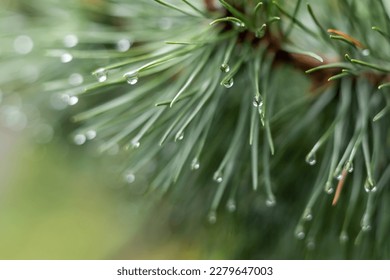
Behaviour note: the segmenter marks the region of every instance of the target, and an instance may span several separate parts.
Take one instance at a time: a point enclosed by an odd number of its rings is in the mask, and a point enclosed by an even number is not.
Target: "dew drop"
[[[74,73],[70,75],[68,79],[69,84],[73,86],[77,86],[82,84],[84,79],[82,75],[78,73]]]
[[[369,182],[369,180],[367,179],[364,185],[364,188],[367,193],[374,192],[378,191],[377,190],[377,186],[372,182]]]
[[[342,231],[339,237],[340,243],[344,244],[349,241],[349,238],[348,234],[344,231]]]
[[[33,41],[30,36],[24,35],[20,35],[22,36],[19,36],[15,39],[13,44],[15,52],[19,53],[20,54],[26,54],[30,53],[33,49],[34,45]]]
[[[135,85],[138,81],[139,79],[138,72],[129,72],[124,75],[125,80],[126,78],[127,83],[131,85]]]
[[[231,212],[235,212],[237,207],[236,204],[235,200],[233,199],[229,199],[227,202],[226,206],[228,211]]]
[[[363,232],[367,232],[371,230],[371,225],[369,224],[365,224],[361,226],[361,228]]]
[[[116,49],[120,52],[125,52],[129,50],[131,46],[131,42],[127,39],[121,39],[117,42],[116,47]]]
[[[311,238],[307,241],[306,246],[308,250],[314,250],[316,246],[315,241],[313,238]]]
[[[176,138],[177,140],[182,141],[184,138],[184,134],[182,131]]]
[[[70,48],[71,48],[75,47],[78,43],[78,37],[75,35],[73,34],[69,34],[64,37],[63,42],[65,46],[65,47]]]
[[[234,84],[234,80],[235,79],[232,78],[228,79],[229,80],[223,82],[223,86],[226,88],[231,88]]]
[[[131,143],[131,147],[135,149],[138,149],[140,146],[140,142],[137,140],[132,140]]]
[[[347,161],[344,166],[344,169],[348,171],[350,173],[352,173],[354,169],[353,167],[353,163],[351,161]]]
[[[61,62],[64,63],[68,63],[72,61],[73,60],[73,56],[69,53],[63,53],[60,58]]]
[[[253,100],[253,106],[255,107],[260,109],[258,110],[262,109],[263,105],[263,101],[261,97],[259,96],[255,96]]]
[[[305,238],[305,232],[303,231],[297,231],[295,235],[297,239],[302,240]]]
[[[130,184],[134,182],[135,180],[135,175],[133,173],[129,172],[128,172],[124,174],[124,178],[125,182],[129,183]]]
[[[240,30],[240,32],[246,30],[246,25],[242,22],[235,22],[235,25],[239,32]]]
[[[97,69],[97,70],[93,72],[93,75],[97,78],[98,82],[105,82],[107,80],[108,76],[107,70],[103,68],[101,68]]]
[[[306,157],[306,159],[305,159],[308,164],[312,166],[316,164],[316,157],[315,153],[309,153]]]
[[[362,50],[362,55],[365,56],[369,56],[370,54],[370,53],[369,49],[366,49]]]
[[[68,100],[68,105],[73,106],[77,104],[79,100],[78,97],[74,96],[70,96]]]
[[[330,195],[331,194],[333,194],[334,190],[334,189],[331,182],[329,181],[327,182],[326,183],[325,188],[325,192]]]
[[[265,203],[267,207],[274,207],[276,205],[276,201],[274,197],[269,197],[267,198]]]
[[[86,141],[87,140],[85,135],[83,134],[76,134],[73,139],[73,142],[77,145],[83,145]]]
[[[210,211],[210,213],[208,215],[208,222],[211,224],[215,224],[217,221],[217,215],[215,211]]]
[[[230,66],[228,64],[224,63],[220,66],[220,70],[225,73],[228,73],[230,70]]]
[[[304,211],[303,218],[305,221],[311,221],[313,219],[313,215],[312,214],[311,209],[307,209]]]
[[[195,157],[192,161],[191,165],[191,169],[194,170],[198,170],[200,168],[200,164],[198,159],[196,158]]]
[[[218,172],[215,172],[213,177],[214,181],[218,182],[216,183],[221,183],[223,180],[222,173],[220,171],[216,171]]]
[[[90,140],[94,139],[97,135],[97,132],[94,130],[88,130],[85,135],[87,136],[85,137],[89,140]]]
[[[343,177],[343,174],[341,173],[339,173],[336,177],[336,178],[339,182]]]

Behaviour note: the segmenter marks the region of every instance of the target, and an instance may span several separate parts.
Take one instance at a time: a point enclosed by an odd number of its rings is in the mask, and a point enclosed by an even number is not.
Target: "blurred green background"
[[[148,182],[148,172],[137,174],[136,184],[126,184],[122,176],[128,155],[98,155],[93,141],[81,147],[71,143],[72,134],[76,126],[68,121],[74,109],[62,110],[53,109],[46,94],[37,94],[50,83],[43,84],[35,74],[41,72],[43,81],[54,81],[68,85],[68,77],[75,71],[85,74],[83,79],[93,79],[90,70],[97,65],[74,62],[76,70],[64,68],[58,58],[44,58],[43,47],[62,45],[62,35],[71,30],[87,26],[90,18],[96,17],[101,21],[112,21],[105,17],[103,1],[79,1],[94,10],[82,13],[69,3],[69,12],[78,15],[65,22],[53,21],[56,17],[56,1],[0,0],[0,6],[5,3],[15,14],[0,10],[0,249],[0,259],[283,259],[320,258],[329,259],[374,257],[375,231],[365,234],[361,247],[354,246],[352,238],[350,243],[345,246],[339,244],[340,229],[344,215],[343,209],[330,208],[331,197],[323,196],[318,206],[318,217],[312,230],[304,241],[298,241],[294,236],[294,230],[312,190],[314,180],[317,172],[306,165],[304,158],[307,152],[303,147],[310,147],[329,122],[326,113],[333,113],[331,107],[312,124],[299,128],[305,131],[302,138],[281,134],[278,138],[293,138],[294,151],[289,150],[285,155],[288,160],[283,165],[283,177],[278,170],[272,170],[278,202],[277,207],[266,207],[264,192],[252,193],[248,185],[238,188],[240,198],[237,202],[237,209],[231,213],[222,205],[218,212],[218,223],[211,225],[206,219],[216,186],[209,176],[194,188],[172,188],[167,196],[162,197],[144,192]],[[302,97],[302,92],[308,92],[311,83],[306,76],[290,67],[280,67],[274,74],[273,91],[286,94],[283,99],[278,100],[280,108]],[[23,39],[24,32],[33,34],[36,45],[30,56],[15,53],[15,41]],[[291,119],[298,119],[311,108],[305,103],[300,112],[291,112]],[[383,241],[390,222],[386,222],[381,231]],[[197,172],[178,180],[195,180]],[[53,139],[45,121],[49,119],[54,135]],[[39,114],[26,125],[24,118]],[[76,110],[82,111],[85,105],[80,101]],[[384,253],[380,256],[389,256],[390,250],[381,248]],[[358,229],[362,206],[355,222]],[[46,33],[48,23],[54,23],[50,32]],[[26,109],[31,113],[25,116],[19,113]],[[36,131],[46,133],[43,138],[38,137]],[[383,203],[385,211],[388,204]],[[327,17],[326,10],[322,16]]]

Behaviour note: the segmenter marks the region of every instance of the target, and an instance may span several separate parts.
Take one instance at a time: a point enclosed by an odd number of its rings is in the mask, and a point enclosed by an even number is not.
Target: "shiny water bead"
[[[230,70],[230,66],[228,64],[224,63],[220,66],[220,70],[225,73],[228,73]]]
[[[217,215],[215,211],[210,211],[210,213],[208,215],[208,222],[211,224],[215,224],[217,221]]]
[[[267,207],[274,207],[276,205],[276,201],[275,198],[271,197],[269,197],[267,198],[265,203]]]
[[[66,63],[68,63],[72,61],[73,60],[73,56],[69,53],[65,52],[67,53],[63,53],[60,58],[61,62],[65,64]]]
[[[73,86],[77,86],[82,84],[84,80],[82,75],[78,73],[74,73],[70,75],[68,79],[69,84]]]
[[[127,172],[124,174],[124,178],[125,182],[129,183],[130,184],[134,182],[135,180],[135,175],[131,172]]]
[[[120,52],[125,52],[129,50],[131,46],[131,44],[130,40],[126,39],[121,39],[117,42],[116,47],[116,49]]]
[[[222,173],[220,171],[216,171],[218,172],[215,172],[213,177],[214,181],[218,182],[216,183],[221,183],[223,180]]]
[[[198,170],[200,168],[200,164],[198,159],[196,158],[194,158],[191,164],[191,169],[194,170]]]
[[[95,130],[88,130],[85,134],[87,139],[90,140],[94,139],[95,137],[96,139],[97,133]]]
[[[87,140],[85,135],[83,134],[76,134],[73,139],[73,142],[77,145],[83,145],[86,141]]]
[[[233,199],[229,199],[227,202],[226,207],[229,212],[235,212],[237,207],[236,204],[235,200]]]
[[[127,73],[124,75],[124,79],[125,78],[127,83],[131,85],[135,85],[138,82],[139,78],[138,73],[136,72],[129,72],[131,73]]]
[[[25,35],[20,35],[14,40],[13,45],[15,52],[21,54],[27,54],[31,52],[33,50],[34,44],[33,40],[29,36]]]
[[[65,46],[65,47],[70,48],[71,48],[75,47],[78,43],[78,41],[79,41],[77,36],[73,34],[69,34],[64,37],[63,42]]]
[[[107,70],[103,68],[101,68],[97,69],[97,70],[93,72],[93,75],[97,78],[98,82],[105,82],[107,80],[108,76]]]
[[[309,153],[306,157],[306,159],[305,159],[308,164],[312,166],[316,164],[316,154],[314,153]]]
[[[223,82],[223,86],[226,88],[231,88],[234,84],[234,79],[232,78],[229,79]]]

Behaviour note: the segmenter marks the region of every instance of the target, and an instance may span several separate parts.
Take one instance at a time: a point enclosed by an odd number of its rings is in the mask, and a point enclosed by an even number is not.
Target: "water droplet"
[[[367,193],[374,192],[378,191],[377,190],[377,188],[375,184],[373,183],[375,182],[369,182],[369,180],[367,179],[364,185],[364,188]]]
[[[176,139],[180,141],[182,141],[184,138],[184,133],[182,132],[180,132],[180,134],[176,136]]]
[[[30,36],[22,35],[20,36],[18,36],[14,41],[13,45],[15,52],[19,53],[20,54],[26,54],[30,53],[33,49],[34,45],[33,41]]]
[[[140,142],[137,140],[132,140],[131,143],[131,147],[135,149],[139,148],[140,146]]]
[[[70,96],[68,100],[68,104],[71,106],[73,106],[77,104],[79,100],[78,97],[74,96]]]
[[[311,238],[307,240],[306,245],[307,249],[310,250],[314,250],[316,246],[315,241],[313,238]]]
[[[331,182],[329,181],[327,182],[326,183],[325,188],[325,192],[328,194],[333,194],[334,190],[334,189]]]
[[[299,240],[303,240],[305,237],[305,232],[303,231],[297,231],[295,235],[297,239],[298,238]]]
[[[75,47],[78,43],[78,37],[75,35],[73,34],[69,34],[64,37],[63,42],[65,46],[65,47],[70,48],[71,48]]]
[[[306,221],[311,221],[313,219],[313,215],[312,214],[311,209],[305,209],[303,216],[303,219]]]
[[[343,243],[344,244],[349,241],[349,237],[347,233],[344,231],[342,231],[339,237],[340,243]]]
[[[246,30],[246,25],[242,22],[235,22],[234,26],[235,25],[237,29],[237,30],[241,32],[242,31]]]
[[[127,39],[121,39],[117,42],[116,47],[116,49],[120,52],[125,52],[129,50],[131,46],[131,42]]]
[[[213,177],[214,181],[218,182],[216,183],[221,183],[223,180],[222,173],[220,171],[216,171],[218,172],[215,172]]]
[[[353,163],[351,161],[347,161],[344,166],[344,169],[348,171],[350,173],[352,173],[354,169],[353,168]]]
[[[259,108],[259,110],[262,109],[263,105],[263,101],[261,97],[259,96],[255,96],[253,100],[253,106],[257,108]]]
[[[83,145],[86,141],[87,140],[85,135],[83,134],[76,134],[73,139],[73,142],[77,145]]]
[[[231,88],[234,84],[234,80],[235,79],[232,78],[228,79],[229,80],[223,82],[223,86],[226,88]]]
[[[108,77],[108,73],[106,69],[102,68],[101,68],[97,69],[97,70],[93,72],[93,75],[97,78],[98,82],[104,82],[106,81]]]
[[[127,83],[131,85],[135,85],[138,81],[139,78],[138,73],[139,72],[129,72],[124,75],[125,80],[126,78]]]
[[[198,170],[200,168],[200,164],[198,159],[196,158],[195,157],[192,161],[191,165],[191,169],[194,170]]]
[[[85,137],[89,140],[90,140],[94,139],[97,135],[97,132],[94,130],[88,130],[85,135],[87,136]]]
[[[366,232],[371,230],[370,220],[370,216],[369,215],[365,213],[362,218],[361,223],[361,227],[362,231]]]
[[[234,199],[229,199],[227,202],[226,206],[228,211],[231,212],[235,212],[236,210],[236,203]]]
[[[316,154],[314,153],[309,153],[306,157],[306,159],[305,159],[308,164],[312,166],[316,164]]]
[[[276,201],[274,197],[269,197],[267,198],[265,203],[267,207],[274,207],[276,205]]]
[[[336,179],[339,181],[343,178],[343,174],[342,173],[338,173],[340,174],[336,175]]]
[[[69,84],[73,86],[77,86],[82,84],[84,80],[82,75],[78,73],[74,73],[70,75],[68,79]]]
[[[366,232],[371,230],[371,225],[367,224],[361,226],[362,231]]]
[[[230,70],[230,66],[228,64],[224,63],[220,66],[220,70],[225,73],[228,73]]]
[[[72,61],[73,60],[73,56],[69,53],[63,53],[60,58],[61,62],[64,63],[68,63]]]
[[[370,54],[370,53],[369,49],[366,49],[362,50],[362,55],[365,56],[369,56]]]
[[[215,211],[210,211],[210,213],[208,215],[208,222],[211,224],[215,224],[217,221],[217,215]]]
[[[126,172],[124,175],[124,178],[125,182],[129,183],[130,184],[134,182],[135,180],[135,176],[134,174],[130,172]]]

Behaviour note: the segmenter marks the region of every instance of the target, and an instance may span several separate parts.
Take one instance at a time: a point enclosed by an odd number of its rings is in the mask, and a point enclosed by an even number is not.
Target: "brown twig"
[[[348,174],[346,169],[343,169],[341,176],[341,178],[337,186],[334,198],[332,202],[332,206],[335,206],[337,203],[339,199],[341,192],[342,189],[344,185],[347,175]]]

